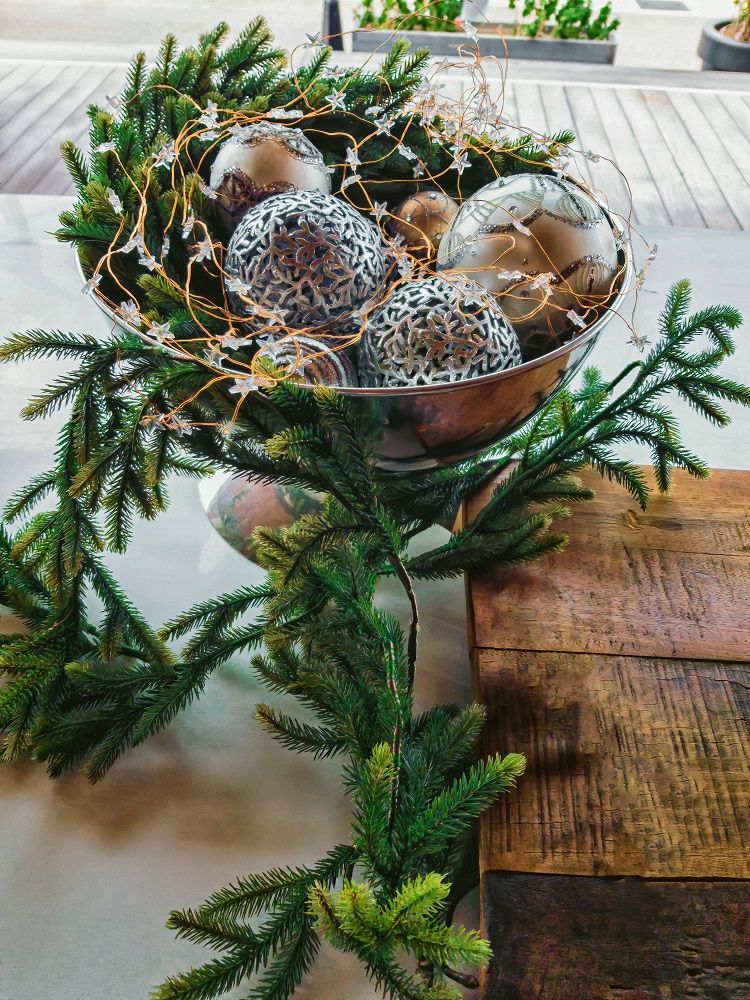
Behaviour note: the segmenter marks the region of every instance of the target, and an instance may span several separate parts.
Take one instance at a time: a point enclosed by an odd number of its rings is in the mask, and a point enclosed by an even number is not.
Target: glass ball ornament
[[[350,327],[353,314],[367,303],[380,290],[387,268],[385,249],[376,226],[341,199],[316,191],[296,191],[269,197],[246,213],[230,240],[224,263],[224,281],[230,306],[239,321],[250,330],[273,329],[275,325],[294,330],[336,333]]]
[[[336,349],[336,344],[326,340],[303,336],[290,336],[280,340],[268,343],[259,350],[256,357],[260,361],[267,360],[276,367],[287,372],[293,380],[307,384],[320,384],[336,387],[348,388],[358,385],[356,368],[348,354],[342,349]]]
[[[398,285],[383,303],[368,315],[359,350],[359,375],[362,384],[371,387],[397,387],[451,383],[501,370],[521,363],[521,354],[516,334],[490,294],[477,283],[466,281],[451,281],[439,275]]]
[[[245,212],[269,196],[294,190],[316,190],[328,194],[331,190],[330,175],[321,153],[305,136],[301,130],[265,122],[244,127],[220,145],[211,168],[210,185],[216,194],[216,206],[228,233],[232,233]]]
[[[451,198],[438,190],[423,190],[408,196],[393,211],[387,228],[392,235],[402,237],[404,247],[416,256],[433,257],[442,237],[459,211],[459,205]]]
[[[540,174],[521,174],[495,180],[466,200],[439,245],[437,265],[439,271],[457,271],[480,283],[495,295],[517,332],[525,359],[536,357],[559,346],[601,314],[616,292],[621,269],[615,233],[605,210],[576,184],[562,178]]]
[[[230,475],[225,478],[206,506],[206,512],[211,523],[220,536],[245,557],[252,561],[256,560],[261,541],[253,534],[257,527],[282,528],[291,524],[302,515],[315,513],[320,510],[321,500],[317,495],[300,487],[278,483],[266,483],[238,478]]]

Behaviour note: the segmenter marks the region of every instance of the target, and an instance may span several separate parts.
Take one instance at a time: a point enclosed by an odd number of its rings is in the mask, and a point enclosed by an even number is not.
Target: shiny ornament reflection
[[[338,332],[351,326],[353,315],[380,291],[386,272],[385,249],[376,226],[339,198],[312,191],[297,191],[270,197],[247,212],[230,241],[225,260],[225,284],[230,305],[237,321],[257,332],[321,331]]]
[[[368,318],[364,335],[360,343],[359,371],[362,384],[374,387],[390,387],[428,385],[450,383],[491,373],[519,364],[521,359],[517,337],[491,296],[481,286],[465,281],[451,282],[438,276],[426,279],[411,281],[397,287],[380,307],[374,310]]]
[[[494,293],[518,334],[525,359],[538,356],[559,346],[595,320],[609,303],[617,289],[622,270],[616,239],[607,213],[590,195],[568,180],[541,174],[522,174],[493,181],[467,199],[440,244],[437,267],[442,271],[461,271]]]
[[[404,247],[416,256],[433,257],[444,234],[459,211],[459,206],[455,201],[440,191],[432,190],[423,190],[410,195],[395,208],[389,221],[388,228],[392,235],[402,237]]]
[[[260,123],[244,127],[220,146],[213,163],[210,176],[210,186],[216,194],[216,205],[228,233],[233,232],[245,212],[269,196],[294,190],[314,190],[330,194],[331,187],[330,176],[321,154],[299,129],[266,123]]]

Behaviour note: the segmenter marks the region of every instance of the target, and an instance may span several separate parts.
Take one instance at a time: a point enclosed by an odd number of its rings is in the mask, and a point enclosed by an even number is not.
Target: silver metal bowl
[[[398,474],[456,463],[481,452],[500,442],[534,414],[575,375],[582,365],[602,332],[621,307],[632,283],[633,263],[629,244],[625,240],[626,250],[621,252],[621,270],[619,287],[609,308],[594,322],[568,343],[543,356],[509,369],[450,384],[392,388],[342,388],[338,390],[364,412],[375,417],[382,426],[378,449],[381,468]],[[143,335],[121,319],[94,293],[94,299],[111,323],[132,334]],[[609,215],[615,231],[622,232],[621,225]]]

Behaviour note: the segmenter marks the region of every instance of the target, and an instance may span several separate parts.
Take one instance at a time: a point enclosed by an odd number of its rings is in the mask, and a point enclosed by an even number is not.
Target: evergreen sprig
[[[556,524],[574,504],[592,498],[575,476],[585,465],[620,483],[645,507],[649,493],[637,467],[617,456],[620,442],[637,442],[650,448],[659,489],[668,489],[674,467],[704,477],[707,467],[683,445],[669,399],[675,392],[715,425],[727,423],[726,402],[750,405],[750,390],[720,373],[741,318],[729,307],[713,307],[688,316],[690,288],[682,281],[670,293],[652,349],[609,382],[592,368],[579,389],[561,391],[499,451],[447,468],[394,478],[377,468],[378,426],[333,390],[281,381],[240,407],[202,363],[175,357],[122,333],[103,341],[64,332],[29,331],[0,344],[0,362],[56,358],[69,369],[29,401],[22,415],[31,421],[65,410],[52,465],[9,498],[0,532],[0,600],[26,625],[26,632],[0,635],[0,730],[5,760],[30,752],[54,777],[79,766],[96,781],[127,751],[163,728],[200,694],[214,670],[240,654],[269,689],[299,703],[304,715],[259,704],[255,718],[273,737],[296,752],[338,757],[353,810],[351,836],[314,865],[245,876],[196,907],[170,915],[176,934],[213,949],[217,957],[162,984],[153,995],[160,1000],[213,1000],[248,979],[254,1000],[287,1000],[308,970],[323,939],[358,956],[377,989],[401,1000],[455,1000],[458,985],[477,985],[471,968],[487,962],[488,944],[451,921],[456,904],[477,879],[470,838],[477,818],[524,770],[519,755],[476,759],[485,714],[480,706],[438,706],[416,715],[412,699],[419,627],[416,580],[455,575],[485,564],[513,565],[560,549],[567,540]],[[118,195],[130,233],[152,154],[202,114],[210,101],[227,110],[315,109],[313,141],[331,164],[341,163],[352,137],[378,165],[362,175],[386,200],[399,199],[415,187],[397,156],[377,160],[378,137],[364,112],[377,104],[395,119],[432,174],[447,166],[450,140],[438,141],[404,107],[421,82],[428,54],[396,44],[378,73],[331,68],[326,48],[292,73],[259,18],[228,46],[223,23],[183,52],[169,35],[152,69],[141,54],[132,62],[120,110],[90,109],[90,157],[66,143],[62,152],[79,194],[76,206],[61,217],[60,238],[75,243],[87,274],[97,265],[121,226],[110,195]],[[257,529],[258,560],[268,572],[264,583],[205,600],[157,630],[122,590],[104,554],[127,550],[135,520],[155,518],[167,508],[172,475],[202,476],[217,468],[256,482],[294,485],[323,495],[319,510],[282,529]],[[139,270],[126,253],[112,257],[114,271],[152,319],[168,318],[177,337],[190,337],[197,328],[181,297],[188,251],[176,222],[185,206],[164,175],[153,171],[143,194],[148,203],[146,249],[160,252],[165,230],[173,238],[163,260],[173,284]],[[492,157],[469,144],[472,177],[478,186],[499,174],[543,167],[556,145],[540,149],[524,136],[496,145]],[[493,476],[499,481],[485,506],[444,544],[415,556],[409,543],[434,523],[448,523],[464,499]],[[378,582],[388,575],[400,580],[408,607],[408,629],[375,604]],[[211,231],[213,208],[192,184],[191,207]],[[206,147],[197,140],[184,151],[183,170],[194,169]],[[326,99],[332,88],[346,88],[346,108],[333,108]],[[404,951],[417,961],[414,973],[400,963]],[[215,287],[195,291],[217,302]]]
[[[179,51],[173,35],[165,38],[155,65],[149,69],[141,52],[130,65],[125,89],[115,108],[91,107],[88,157],[70,141],[60,148],[77,190],[76,205],[62,213],[56,237],[75,246],[85,274],[91,275],[110,247],[122,251],[136,227],[144,197],[146,206],[144,243],[146,251],[162,263],[167,277],[144,271],[135,253],[114,251],[102,273],[101,291],[114,303],[130,296],[150,322],[169,322],[172,333],[192,350],[192,338],[225,332],[226,323],[213,314],[196,311],[196,301],[223,302],[220,276],[211,269],[192,270],[190,309],[184,295],[193,235],[181,232],[185,218],[192,214],[216,243],[226,238],[213,204],[199,188],[210,180],[212,139],[194,138],[180,149],[176,163],[153,169],[154,156],[204,113],[210,101],[224,116],[235,112],[262,115],[277,109],[305,114],[294,124],[307,134],[331,168],[334,191],[342,184],[348,146],[356,146],[362,159],[361,184],[346,193],[356,206],[368,210],[373,199],[395,206],[422,185],[390,140],[382,135],[367,112],[376,106],[394,122],[394,133],[422,159],[426,176],[439,176],[446,193],[457,197],[461,178],[451,169],[453,137],[440,118],[427,123],[407,105],[424,81],[430,57],[429,49],[412,50],[404,40],[393,45],[377,71],[361,68],[344,69],[331,66],[332,49],[323,47],[291,69],[262,18],[257,18],[230,44],[226,43],[229,27],[223,22],[202,36],[198,44]],[[541,145],[530,135],[509,134],[500,140],[472,140],[466,149],[473,185],[479,187],[500,175],[542,169],[574,136],[562,131]],[[345,91],[345,107],[332,107],[328,99],[331,91]],[[121,201],[122,214],[112,208],[112,193]]]
[[[644,443],[651,450],[658,489],[668,489],[674,467],[705,477],[707,466],[683,446],[669,400],[675,392],[715,425],[727,424],[726,401],[750,406],[750,390],[720,373],[741,318],[729,307],[712,307],[689,315],[690,284],[681,281],[670,291],[651,350],[609,382],[591,368],[577,390],[563,390],[498,453],[403,479],[380,473],[376,452],[377,428],[334,391],[281,381],[241,410],[231,438],[218,429],[233,407],[202,368],[121,336],[102,342],[57,332],[13,335],[0,349],[5,362],[51,355],[74,365],[24,411],[28,420],[67,406],[52,468],[10,497],[0,538],[0,598],[30,629],[0,637],[0,666],[7,679],[0,701],[6,760],[26,751],[46,761],[52,776],[81,765],[95,781],[128,749],[164,727],[201,692],[213,671],[236,655],[256,651],[251,667],[270,689],[298,700],[307,718],[260,704],[255,717],[273,737],[297,752],[341,757],[345,789],[355,803],[351,839],[310,868],[278,869],[240,879],[195,909],[173,914],[169,923],[180,935],[213,948],[218,957],[161,985],[156,998],[213,998],[251,977],[256,1000],[288,997],[313,962],[322,937],[359,957],[376,986],[395,998],[453,1000],[458,984],[475,984],[473,974],[455,966],[483,964],[486,943],[452,925],[453,907],[476,876],[466,858],[466,836],[474,820],[523,770],[519,756],[474,759],[484,717],[481,707],[439,706],[415,716],[412,691],[419,621],[414,580],[454,575],[488,563],[507,565],[540,557],[566,544],[557,522],[574,504],[592,498],[574,475],[587,464],[623,485],[642,506],[649,492],[637,467],[616,455],[620,442]],[[101,555],[126,546],[133,518],[156,516],[168,503],[168,478],[174,474],[200,475],[218,466],[250,479],[298,484],[324,494],[320,510],[283,529],[258,529],[259,560],[268,572],[264,583],[203,601],[157,631],[128,599]],[[445,543],[418,555],[409,554],[411,538],[450,515],[486,478],[503,473],[485,506]],[[409,599],[409,630],[374,604],[379,579],[399,578]],[[405,950],[417,959],[416,973],[407,972],[396,957]],[[191,420],[189,435],[167,419],[176,412]],[[97,618],[88,610],[94,594],[102,609]],[[53,508],[36,512],[52,496]]]

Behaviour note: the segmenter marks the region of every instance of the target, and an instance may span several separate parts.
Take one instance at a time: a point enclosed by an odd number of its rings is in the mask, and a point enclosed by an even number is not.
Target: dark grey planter
[[[726,20],[721,22],[707,24],[704,28],[697,52],[703,61],[703,69],[723,71],[750,72],[750,43],[733,39],[726,36],[719,30],[731,22]]]
[[[616,39],[613,33],[606,41],[583,39],[532,39],[521,36],[500,36],[479,34],[480,53],[484,55],[504,58],[506,54],[511,58],[609,64],[614,62],[616,50]],[[405,38],[415,47],[428,47],[434,55],[455,55],[460,45],[465,49],[472,44],[462,32],[403,31],[393,32],[382,30],[358,29],[353,32],[353,51],[373,51],[379,49],[387,49],[396,38]]]

